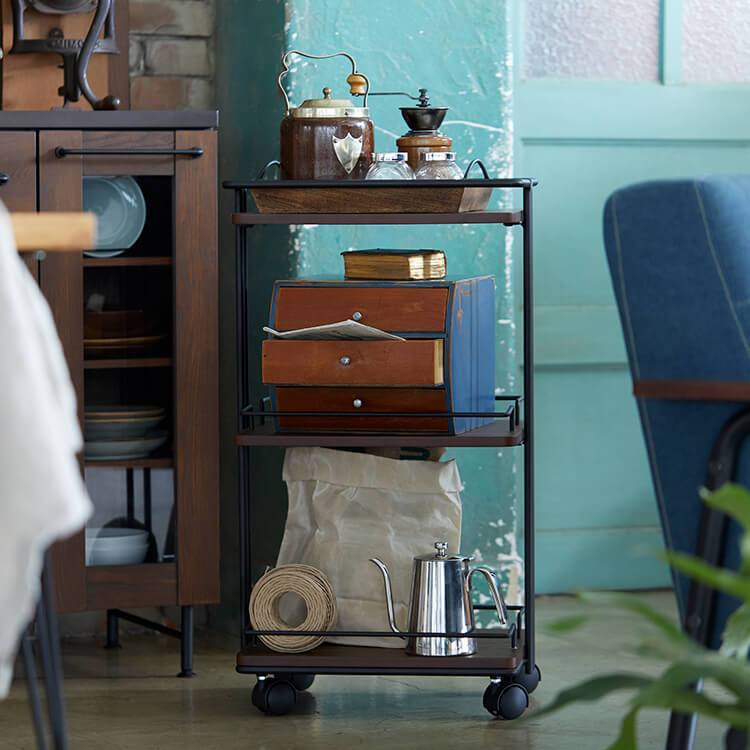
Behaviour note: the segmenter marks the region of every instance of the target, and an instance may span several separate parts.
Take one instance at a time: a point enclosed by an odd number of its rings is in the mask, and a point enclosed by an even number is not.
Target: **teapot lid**
[[[447,556],[447,549],[448,546],[446,542],[439,541],[434,543],[436,553],[418,556],[413,559],[423,561],[469,561],[473,560],[473,557],[459,554]]]
[[[323,88],[323,98],[305,100],[298,108],[289,108],[289,116],[296,118],[335,118],[346,117],[369,118],[369,107],[356,107],[347,99],[332,99],[330,88]]]

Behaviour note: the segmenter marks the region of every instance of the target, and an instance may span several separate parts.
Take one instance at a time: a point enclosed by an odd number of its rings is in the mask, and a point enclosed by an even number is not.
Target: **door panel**
[[[694,85],[682,82],[683,14],[690,3],[661,0],[658,19],[653,18],[654,3],[639,4],[639,11],[651,14],[647,29],[629,24],[630,46],[616,46],[619,32],[603,29],[602,38],[612,33],[613,52],[599,51],[619,60],[597,60],[580,29],[608,23],[601,10],[616,15],[624,3],[593,0],[568,4],[535,0],[516,4],[519,25],[539,18],[539,8],[553,14],[568,10],[585,18],[585,23],[555,25],[550,17],[536,21],[536,29],[516,31],[516,58],[526,61],[515,79],[516,172],[540,179],[535,202],[537,513],[537,589],[543,592],[567,591],[580,586],[635,588],[671,585],[666,565],[655,561],[654,548],[661,545],[661,531],[616,308],[602,241],[602,211],[607,196],[620,186],[655,178],[750,170],[750,144],[746,124],[750,119],[750,99],[746,85],[722,83]],[[549,45],[547,62],[526,54],[523,43]],[[659,61],[656,78],[643,68],[643,56]],[[538,40],[546,28],[557,29],[558,38]],[[628,60],[639,74],[627,74]],[[750,23],[750,5],[742,16]]]
[[[24,131],[2,131],[0,135],[0,173],[7,175],[8,181],[0,187],[0,198],[9,211],[36,211],[37,204],[36,185],[36,136],[34,132]],[[35,254],[25,254],[25,263],[36,280],[38,278],[38,261]]]

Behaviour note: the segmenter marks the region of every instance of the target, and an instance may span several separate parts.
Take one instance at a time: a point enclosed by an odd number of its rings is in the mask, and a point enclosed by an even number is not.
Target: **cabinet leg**
[[[181,631],[181,671],[177,677],[189,678],[195,676],[193,669],[194,629],[194,612],[192,606],[182,606]]]
[[[22,649],[26,672],[27,688],[29,694],[29,698],[38,750],[47,750],[44,725],[40,700],[37,688],[37,682],[34,656],[31,643],[30,625],[22,636]]]
[[[106,632],[107,636],[105,648],[111,649],[120,648],[121,646],[119,640],[119,620],[116,613],[112,610],[107,610],[107,619]]]

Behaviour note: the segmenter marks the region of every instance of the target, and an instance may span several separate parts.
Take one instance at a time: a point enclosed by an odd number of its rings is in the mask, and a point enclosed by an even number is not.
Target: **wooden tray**
[[[350,185],[344,182],[334,186],[318,186],[291,184],[287,186],[275,181],[267,187],[257,185],[250,188],[259,213],[268,214],[320,213],[326,214],[417,213],[457,213],[485,211],[493,188],[481,185],[466,185],[468,181],[476,184],[479,180],[466,181],[462,180],[448,186],[437,186],[413,181],[398,186],[388,185],[366,186]]]

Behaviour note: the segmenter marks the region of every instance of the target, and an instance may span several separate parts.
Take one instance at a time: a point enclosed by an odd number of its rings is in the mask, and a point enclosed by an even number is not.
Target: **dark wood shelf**
[[[341,214],[262,214],[254,212],[232,214],[232,223],[236,225],[277,225],[298,224],[339,225],[396,225],[419,224],[492,224],[519,225],[523,223],[523,211],[518,209],[503,211],[483,211],[459,213],[399,213]]]
[[[104,369],[164,367],[171,367],[173,363],[172,357],[142,357],[140,358],[121,358],[99,359],[85,359],[83,365],[85,369]]]
[[[378,674],[471,675],[490,676],[506,671],[515,671],[522,663],[524,651],[523,644],[523,634],[520,634],[516,650],[512,648],[510,638],[477,638],[478,652],[469,656],[434,657],[409,655],[401,648],[385,648],[324,644],[311,651],[302,653],[278,653],[263,646],[249,647],[237,652],[237,672],[262,673],[280,671],[290,671],[320,674]]]
[[[168,256],[160,257],[126,257],[119,256],[111,258],[84,258],[83,263],[83,267],[138,267],[161,266],[171,266],[173,262],[172,257]]]
[[[84,463],[85,467],[90,468],[171,468],[174,464],[174,460],[170,457],[157,457],[155,458],[129,459],[121,460],[105,460],[97,461],[89,460]]]
[[[455,435],[440,433],[361,433],[354,432],[340,433],[297,433],[291,434],[275,432],[272,423],[272,418],[268,418],[269,423],[235,434],[235,446],[277,446],[364,447],[368,446],[377,447],[388,446],[413,447],[505,447],[522,445],[524,441],[524,431],[522,423],[513,430],[509,428],[508,419],[503,419],[482,427]]]

